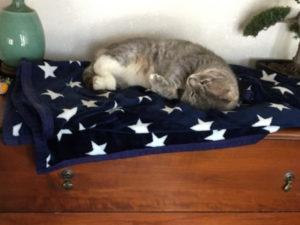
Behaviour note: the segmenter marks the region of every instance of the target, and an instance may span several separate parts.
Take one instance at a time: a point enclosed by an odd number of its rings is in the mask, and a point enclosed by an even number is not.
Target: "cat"
[[[231,110],[239,105],[239,92],[238,83],[235,75],[224,60],[211,51],[198,44],[183,40],[171,39],[164,39],[164,40],[145,38],[135,38],[112,44],[99,50],[94,61],[83,71],[83,80],[86,86],[96,91],[101,90],[116,90],[116,88],[124,88],[137,85],[147,88],[167,99],[178,99],[199,109],[206,110],[214,109],[224,111]]]

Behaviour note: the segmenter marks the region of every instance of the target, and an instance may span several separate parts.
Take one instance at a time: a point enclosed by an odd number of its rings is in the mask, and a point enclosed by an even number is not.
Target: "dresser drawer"
[[[265,212],[278,211],[300,211],[300,184],[298,177],[300,173],[300,141],[294,140],[264,140],[254,145],[246,146],[221,150],[186,152],[154,155],[84,164],[69,167],[75,175],[70,181],[73,185],[71,190],[66,190],[62,187],[64,182],[61,176],[61,170],[44,175],[36,175],[34,164],[33,150],[31,146],[25,146],[13,147],[0,145],[0,211],[5,212],[15,211],[22,212],[48,212],[57,211],[80,212],[135,212],[139,211],[148,212],[162,211],[171,212],[176,211],[185,212],[189,211],[200,212],[238,212],[261,211]],[[286,192],[281,188],[285,185],[284,175],[290,171],[294,172],[295,177],[290,191]]]

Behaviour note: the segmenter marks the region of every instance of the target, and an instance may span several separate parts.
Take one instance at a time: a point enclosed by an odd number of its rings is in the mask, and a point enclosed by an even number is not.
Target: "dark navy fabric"
[[[262,139],[265,135],[287,127],[300,127],[300,80],[294,79],[278,74],[274,74],[235,65],[231,67],[239,79],[241,105],[233,111],[224,112],[213,110],[205,112],[178,101],[169,101],[148,90],[137,86],[115,91],[100,93],[95,92],[84,87],[81,76],[82,72],[89,62],[71,61],[47,61],[35,63],[23,60],[15,80],[11,86],[7,98],[3,123],[2,142],[7,145],[34,144],[35,149],[37,173],[46,173],[59,168],[79,163],[121,158],[152,154],[184,151],[207,150],[252,144]]]

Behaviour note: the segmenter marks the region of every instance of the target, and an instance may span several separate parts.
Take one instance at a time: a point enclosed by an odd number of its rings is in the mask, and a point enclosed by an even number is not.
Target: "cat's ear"
[[[212,82],[213,78],[213,77],[205,75],[199,74],[193,74],[189,76],[186,82],[188,86],[195,88],[199,87],[203,87],[203,86],[207,85]]]

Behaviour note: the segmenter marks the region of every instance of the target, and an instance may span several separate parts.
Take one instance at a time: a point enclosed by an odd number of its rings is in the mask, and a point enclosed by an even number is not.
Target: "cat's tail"
[[[90,89],[93,89],[93,78],[95,75],[95,73],[93,67],[93,63],[91,63],[88,67],[87,66],[83,72],[82,77],[82,79],[86,87]]]

